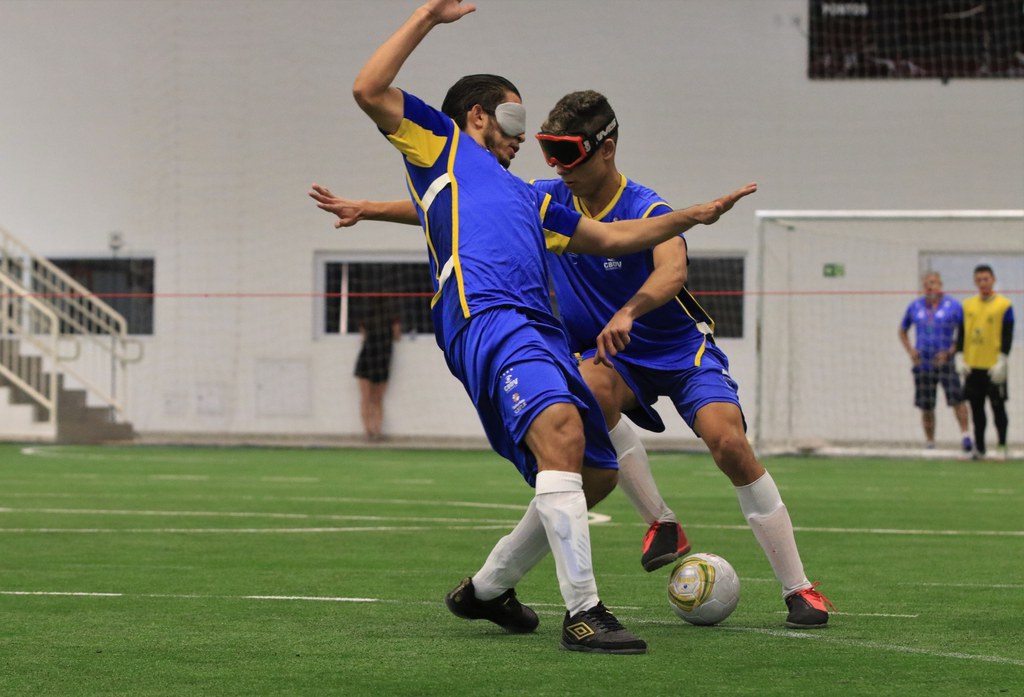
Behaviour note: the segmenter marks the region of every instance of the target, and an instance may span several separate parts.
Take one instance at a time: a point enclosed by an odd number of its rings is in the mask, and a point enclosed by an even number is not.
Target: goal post
[[[940,271],[946,293],[961,301],[975,294],[972,269],[979,263],[990,263],[997,277],[996,290],[1009,297],[1019,316],[1024,310],[1024,210],[766,210],[757,212],[756,331],[756,394],[751,437],[760,452],[861,452],[866,454],[919,453],[924,443],[920,412],[913,405],[914,390],[910,363],[896,335],[908,304],[919,295],[923,272]],[[1020,448],[1024,422],[1024,345],[1021,322],[1017,322],[1010,360],[1009,400],[1010,446]],[[956,448],[961,432],[940,388],[936,409],[937,437],[941,452]],[[990,415],[988,443],[996,443]]]

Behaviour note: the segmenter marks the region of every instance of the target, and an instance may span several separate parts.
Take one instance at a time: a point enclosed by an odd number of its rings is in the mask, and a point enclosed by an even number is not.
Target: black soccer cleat
[[[829,618],[829,609],[835,610],[834,605],[822,594],[816,590],[817,582],[810,587],[796,592],[785,598],[786,603],[789,610],[786,623],[787,627],[797,629],[807,629],[822,628],[826,626]]]
[[[564,649],[575,651],[616,654],[644,654],[647,650],[646,643],[625,629],[608,609],[600,601],[592,608],[572,616],[566,611],[560,645]]]
[[[471,578],[467,577],[445,595],[445,604],[452,613],[458,617],[470,620],[485,619],[494,623],[511,633],[531,633],[539,626],[539,618],[533,610],[519,602],[514,589],[509,589],[494,599],[483,601],[476,598]]]
[[[666,565],[689,552],[691,546],[681,526],[675,522],[657,521],[651,525],[644,538],[642,549],[641,563],[646,572],[651,572]]]

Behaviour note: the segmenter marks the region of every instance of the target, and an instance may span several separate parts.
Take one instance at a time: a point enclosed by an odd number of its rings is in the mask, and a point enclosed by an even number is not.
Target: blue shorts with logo
[[[617,470],[617,461],[600,408],[581,376],[561,327],[530,318],[514,308],[491,308],[474,317],[454,339],[445,354],[450,371],[461,381],[475,406],[489,441],[496,452],[515,464],[529,485],[534,487],[537,470],[536,460],[524,443],[526,434],[535,417],[553,403],[571,403],[579,409],[583,421],[586,444],[584,466]]]
[[[729,364],[727,356],[714,344],[708,341],[700,361],[700,365],[679,370],[662,370],[649,367],[622,354],[611,359],[613,366],[637,398],[640,407],[623,412],[637,425],[654,432],[662,432],[666,428],[660,416],[653,406],[660,396],[668,396],[687,425],[696,433],[694,426],[697,413],[702,407],[714,403],[731,403],[741,409],[738,396],[738,386],[728,373]],[[597,351],[589,350],[581,355],[582,360],[592,359]]]

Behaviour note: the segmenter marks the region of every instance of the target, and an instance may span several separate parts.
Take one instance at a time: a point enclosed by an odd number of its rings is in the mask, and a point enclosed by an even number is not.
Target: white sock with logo
[[[555,562],[560,589],[570,615],[594,607],[599,601],[591,560],[591,551],[586,502],[582,487],[582,475],[575,473],[551,470],[538,472],[536,480],[536,492],[534,500],[546,534]]]
[[[608,432],[616,452],[619,466],[618,485],[649,526],[656,521],[677,522],[675,515],[661,496],[653,477],[647,452],[637,433],[625,419],[620,419],[617,425]]]
[[[784,598],[796,591],[812,586],[805,574],[796,543],[791,520],[774,481],[767,471],[760,478],[751,484],[735,487],[741,510],[769,561],[778,580],[783,588],[782,594]]]
[[[472,578],[475,596],[481,600],[490,600],[500,595],[510,588],[514,588],[524,575],[545,557],[550,549],[547,537],[534,498],[531,502],[526,512],[513,530],[495,545],[484,564]]]

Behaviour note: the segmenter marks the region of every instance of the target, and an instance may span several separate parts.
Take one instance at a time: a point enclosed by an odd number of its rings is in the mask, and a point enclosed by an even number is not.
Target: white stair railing
[[[128,337],[126,318],[51,262],[35,253],[5,229],[0,228],[0,274],[12,289],[3,293],[12,300],[28,302],[33,308],[45,306],[56,319],[56,330],[59,339],[45,355],[60,364],[58,370],[80,384],[92,397],[123,415],[125,410],[126,384],[126,366],[142,358],[142,343]],[[74,348],[69,355],[60,355],[58,343],[71,342]]]
[[[23,289],[11,282],[4,274],[0,273],[0,375],[44,409],[47,423],[54,424],[56,417],[57,387],[57,375],[53,369],[58,353],[59,321],[55,313],[38,299],[24,294]],[[23,350],[24,345],[31,347],[30,353]]]

